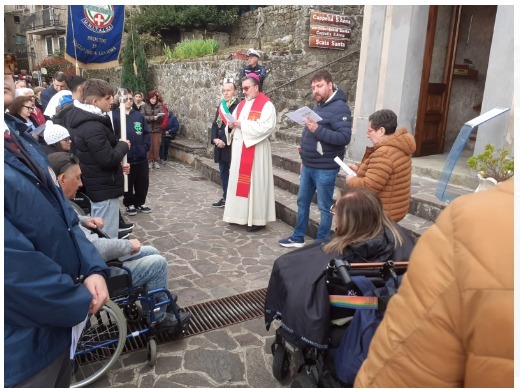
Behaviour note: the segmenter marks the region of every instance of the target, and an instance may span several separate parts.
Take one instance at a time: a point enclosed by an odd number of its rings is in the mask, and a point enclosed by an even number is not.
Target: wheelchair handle
[[[348,271],[351,267],[349,262],[347,262],[342,259],[337,258],[332,260],[334,262],[334,266],[337,272],[345,285],[348,285],[353,282]]]

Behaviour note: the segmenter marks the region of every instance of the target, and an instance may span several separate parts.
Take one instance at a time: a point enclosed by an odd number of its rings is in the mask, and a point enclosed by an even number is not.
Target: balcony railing
[[[25,19],[26,31],[44,30],[49,30],[60,29],[64,30],[66,27],[66,19],[67,15],[66,10],[50,7],[38,12],[32,13],[28,15]]]

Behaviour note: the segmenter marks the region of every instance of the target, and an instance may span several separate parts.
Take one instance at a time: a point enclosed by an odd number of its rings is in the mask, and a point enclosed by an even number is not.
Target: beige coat
[[[411,155],[416,150],[415,138],[403,128],[386,138],[372,148],[368,148],[358,169],[357,176],[349,181],[348,186],[353,188],[358,187],[368,188],[377,193],[383,204],[386,215],[394,221],[398,222],[403,219],[408,212],[411,196],[411,178],[412,170]]]
[[[513,343],[514,313],[514,265],[513,178],[492,189],[458,198],[443,211],[435,224],[419,240],[411,256],[409,267],[399,291],[390,302],[384,318],[372,341],[367,358],[356,377],[355,387],[511,387],[514,383],[514,347]]]

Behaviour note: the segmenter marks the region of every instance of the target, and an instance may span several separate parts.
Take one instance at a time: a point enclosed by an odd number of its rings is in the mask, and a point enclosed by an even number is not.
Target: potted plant
[[[469,158],[468,157],[467,164],[473,171],[477,172],[480,182],[479,186],[475,191],[479,191],[508,179],[514,175],[514,161],[507,150],[503,149],[495,149],[494,145],[488,144],[482,154],[476,155]]]

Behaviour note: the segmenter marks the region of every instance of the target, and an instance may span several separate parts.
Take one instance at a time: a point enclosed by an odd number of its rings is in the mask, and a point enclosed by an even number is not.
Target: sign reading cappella
[[[352,21],[349,16],[313,11],[311,11],[310,16],[309,47],[336,49],[345,50],[347,46],[348,40],[351,36],[351,28],[344,28],[352,26]]]

